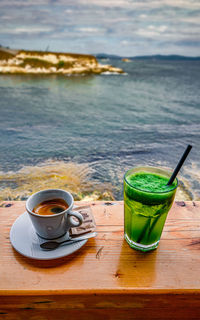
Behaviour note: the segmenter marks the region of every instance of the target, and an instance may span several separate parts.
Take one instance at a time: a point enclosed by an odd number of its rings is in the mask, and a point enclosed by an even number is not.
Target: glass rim
[[[177,177],[175,179],[177,183],[176,183],[175,187],[172,187],[174,188],[166,191],[149,191],[141,189],[132,185],[128,182],[126,178],[126,174],[130,171],[134,169],[144,168],[148,169],[150,168],[155,169],[159,169],[163,171],[167,171],[167,168],[166,170],[160,167],[148,166],[138,166],[140,167],[135,167],[130,169],[125,172],[124,176],[124,180],[130,187],[139,191],[151,194],[163,194],[168,193],[175,190],[178,187],[179,181]]]

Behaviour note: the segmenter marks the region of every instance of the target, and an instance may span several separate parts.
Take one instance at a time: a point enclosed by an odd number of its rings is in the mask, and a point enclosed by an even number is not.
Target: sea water
[[[155,165],[174,168],[184,151],[187,144],[192,144],[193,148],[180,173],[182,185],[183,199],[199,199],[199,184],[200,178],[199,169],[200,147],[200,61],[186,61],[134,60],[130,62],[124,62],[116,59],[103,62],[124,69],[125,75],[108,74],[85,76],[54,76],[0,75],[0,171],[0,193],[11,198],[14,194],[20,198],[26,198],[28,191],[49,186],[70,188],[78,199],[98,189],[98,193],[104,193],[107,189],[115,199],[122,199],[122,185],[123,175],[126,170],[137,165]]]

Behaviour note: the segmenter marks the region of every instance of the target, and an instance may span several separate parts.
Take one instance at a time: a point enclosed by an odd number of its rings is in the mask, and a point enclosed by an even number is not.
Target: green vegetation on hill
[[[20,63],[20,67],[26,67],[28,65],[34,68],[43,68],[43,67],[48,69],[49,68],[53,66],[54,66],[54,64],[50,62],[43,60],[35,58],[25,58],[21,64]]]
[[[73,68],[73,67],[75,63],[74,61],[69,61],[67,62],[60,60],[57,65],[56,64],[57,69],[64,68],[64,69]]]
[[[70,53],[62,52],[58,52],[42,51],[38,51],[20,50],[18,53],[20,54],[21,53],[33,55],[37,55],[44,56],[50,54],[52,54],[58,58],[62,55],[63,56],[70,57],[76,59],[80,59],[80,58],[84,59],[88,59],[93,60],[97,62],[97,59],[93,55],[83,54]]]
[[[0,60],[8,60],[14,57],[13,54],[10,53],[6,51],[0,49]]]

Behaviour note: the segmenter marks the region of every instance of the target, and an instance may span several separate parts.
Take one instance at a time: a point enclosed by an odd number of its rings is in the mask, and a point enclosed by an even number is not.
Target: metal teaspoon
[[[54,241],[48,241],[41,244],[40,245],[41,248],[44,249],[49,250],[53,250],[57,248],[59,246],[64,243],[69,244],[73,243],[74,242],[88,239],[96,236],[97,234],[96,232],[92,232],[82,236],[74,238],[71,238],[60,242]]]

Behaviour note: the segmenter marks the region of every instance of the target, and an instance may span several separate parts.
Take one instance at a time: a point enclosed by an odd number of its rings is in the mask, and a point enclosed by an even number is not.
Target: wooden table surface
[[[200,202],[176,202],[169,213],[158,249],[148,253],[144,253],[131,249],[123,238],[123,202],[92,202],[83,204],[90,204],[96,221],[98,234],[96,238],[90,239],[81,249],[69,256],[55,260],[47,261],[33,260],[22,256],[13,249],[10,243],[9,236],[10,228],[17,217],[25,211],[25,202],[11,202],[0,202],[0,319],[73,319],[124,319],[196,319],[200,319]],[[78,205],[83,203],[77,201]]]

